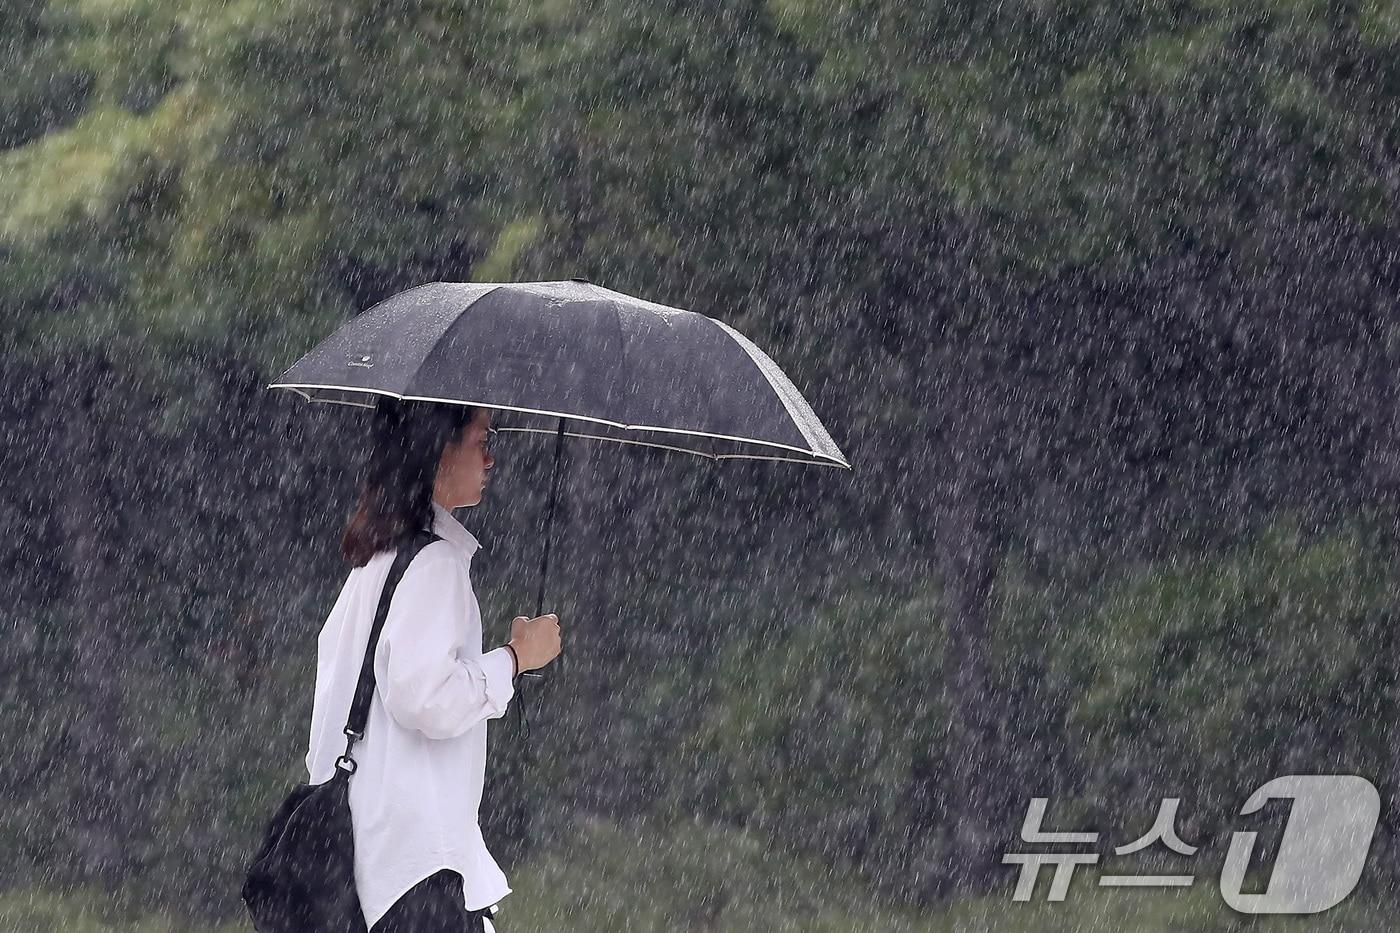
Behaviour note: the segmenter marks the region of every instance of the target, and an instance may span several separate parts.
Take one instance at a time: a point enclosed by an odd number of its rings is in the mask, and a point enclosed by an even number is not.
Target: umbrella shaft
[[[560,473],[560,464],[564,441],[565,419],[560,418],[556,441],[545,527],[544,543],[537,603],[536,617],[543,614],[544,600],[553,523]]]

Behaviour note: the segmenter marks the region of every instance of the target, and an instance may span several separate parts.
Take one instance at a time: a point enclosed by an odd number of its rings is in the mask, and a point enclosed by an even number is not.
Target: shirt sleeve
[[[466,644],[467,614],[475,610],[466,568],[447,546],[428,545],[411,561],[394,593],[376,653],[376,680],[388,713],[403,727],[419,731],[431,739],[458,737],[483,720],[503,716],[513,692],[510,655],[503,647],[482,655],[479,647]]]
[[[502,698],[498,706],[498,711],[491,713],[487,718],[496,719],[506,714],[508,701],[514,695],[513,676],[514,662],[508,650],[503,646],[482,654],[481,666],[485,672],[488,685],[488,693],[493,691]]]

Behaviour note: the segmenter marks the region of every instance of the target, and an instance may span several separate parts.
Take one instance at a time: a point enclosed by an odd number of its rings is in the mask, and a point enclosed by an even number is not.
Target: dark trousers
[[[420,882],[399,898],[383,917],[374,925],[372,933],[485,933],[484,917],[490,916],[489,909],[470,911],[464,907],[462,876],[454,871],[444,869]]]

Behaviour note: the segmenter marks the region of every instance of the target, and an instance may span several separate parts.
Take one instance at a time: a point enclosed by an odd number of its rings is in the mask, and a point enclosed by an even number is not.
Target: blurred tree
[[[511,63],[539,19],[536,11],[515,5],[264,3],[211,6],[182,0],[111,4],[65,3],[7,9],[25,82],[6,90],[3,127],[11,146],[0,155],[0,292],[5,298],[0,326],[7,342],[62,365],[67,391],[55,397],[73,504],[62,512],[80,654],[75,687],[83,701],[74,729],[81,773],[102,773],[108,792],[89,794],[76,834],[85,872],[114,886],[124,875],[122,838],[138,823],[121,795],[129,737],[121,727],[121,649],[127,642],[125,602],[140,586],[125,573],[119,515],[143,508],[112,483],[110,451],[122,441],[98,422],[114,407],[155,405],[163,430],[175,431],[204,403],[223,404],[200,389],[221,361],[244,361],[271,376],[357,308],[424,278],[465,278],[472,261],[491,241],[499,148],[518,107],[529,103]]]
[[[693,7],[606,0],[590,4],[580,49],[554,81],[559,112],[579,115],[556,136],[559,162],[543,166],[534,196],[544,220],[539,239],[522,253],[519,269],[578,268],[602,281],[725,318],[774,351],[851,444],[853,462],[870,446],[891,469],[916,540],[938,553],[950,628],[943,686],[957,710],[947,739],[959,750],[952,835],[961,842],[929,889],[985,885],[995,806],[981,795],[997,771],[995,725],[1009,717],[987,680],[987,619],[1008,540],[1033,540],[1073,519],[1042,509],[1060,497],[1092,512],[1108,470],[1129,468],[1115,487],[1159,508],[1141,522],[1145,537],[1200,499],[1162,492],[1174,469],[1239,488],[1242,466],[1267,472],[1283,453],[1264,436],[1272,418],[1302,418],[1287,444],[1337,443],[1312,431],[1288,391],[1319,391],[1346,408],[1349,370],[1306,363],[1307,333],[1343,341],[1326,318],[1350,270],[1341,255],[1360,249],[1369,287],[1386,293],[1385,246],[1362,235],[1395,196],[1397,40],[1393,19],[1375,4],[1057,3],[1002,7],[954,1],[912,5],[779,0]],[[1345,331],[1365,333],[1379,312],[1365,288],[1353,287]],[[839,501],[838,514],[868,507],[812,482],[804,502]],[[1325,241],[1336,276],[1317,279],[1305,256]],[[1214,408],[1224,393],[1251,412],[1226,424]],[[1283,365],[1281,378],[1253,383],[1254,366]],[[1164,383],[1189,393],[1158,408]],[[1309,276],[1306,302],[1288,301]]]
[[[1276,776],[1300,773],[1349,773],[1382,783],[1390,765],[1394,670],[1390,667],[1397,593],[1389,553],[1363,527],[1309,533],[1286,517],[1252,538],[1210,555],[1179,554],[1141,568],[1108,586],[1082,625],[1072,627],[1051,651],[1050,679],[1076,697],[1065,723],[1086,770],[1076,797],[1085,815],[1097,825],[1125,831],[1143,821],[1143,802],[1175,795],[1190,803],[1185,826],[1198,837],[1190,841],[1221,851],[1248,791]]]
[[[1228,250],[1256,263],[1265,260],[1278,225],[1299,216],[1334,215],[1358,225],[1377,224],[1398,195],[1394,156],[1400,141],[1400,120],[1392,104],[1399,82],[1400,21],[1385,3],[1306,0],[1109,3],[1060,2],[996,6],[951,0],[915,5],[771,0],[775,23],[818,57],[815,85],[834,97],[879,94],[905,115],[906,146],[927,146],[930,158],[914,163],[920,180],[948,197],[978,229],[981,260],[1027,272],[1092,262],[1101,270],[1137,273],[1145,262],[1183,250]]]
[[[0,58],[6,62],[6,82],[0,90],[0,151],[20,145],[70,121],[84,108],[93,78],[65,54],[65,47],[73,33],[73,26],[45,0],[14,0],[0,9]]]

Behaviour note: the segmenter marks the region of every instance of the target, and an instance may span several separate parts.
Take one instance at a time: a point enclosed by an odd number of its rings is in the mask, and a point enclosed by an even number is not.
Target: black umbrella
[[[719,460],[735,458],[777,460],[851,468],[827,432],[790,380],[764,352],[728,325],[700,314],[662,305],[575,279],[568,281],[521,283],[428,283],[394,295],[351,319],[268,387],[292,390],[308,400],[373,408],[380,397],[482,406],[514,413],[500,430],[555,434],[556,440],[536,614],[543,612],[551,530],[564,436],[658,447]]]

